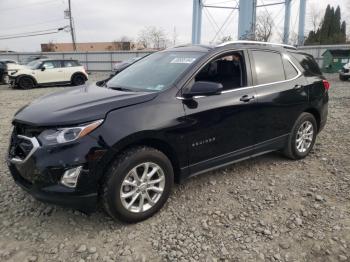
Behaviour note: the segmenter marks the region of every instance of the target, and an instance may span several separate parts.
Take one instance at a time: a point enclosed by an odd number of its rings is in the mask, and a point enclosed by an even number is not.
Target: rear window
[[[80,65],[77,61],[73,60],[69,60],[67,61],[63,61],[63,67],[73,67],[80,66]]]
[[[276,82],[285,80],[285,75],[282,60],[280,53],[273,52],[267,51],[252,51],[254,61],[255,73],[256,71],[257,84],[264,84]]]
[[[304,75],[307,76],[317,76],[322,75],[322,74],[319,67],[317,63],[311,55],[304,54],[298,53],[289,53],[298,61],[305,71]]]

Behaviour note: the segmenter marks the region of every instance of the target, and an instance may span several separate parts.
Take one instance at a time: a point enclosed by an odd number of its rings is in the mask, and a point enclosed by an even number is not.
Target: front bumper
[[[74,189],[70,189],[62,185],[54,185],[45,187],[41,187],[25,179],[17,169],[15,165],[9,163],[9,168],[13,178],[16,184],[31,195],[36,199],[43,202],[54,204],[75,209],[88,213],[96,210],[97,202],[97,193],[83,194],[76,193]]]
[[[65,145],[55,146],[44,146],[34,144],[32,149],[28,149],[27,155],[18,157],[13,154],[17,152],[13,148],[15,143],[12,137],[8,158],[8,166],[11,174],[15,182],[22,188],[38,200],[45,202],[72,208],[86,212],[92,212],[96,209],[98,198],[98,184],[99,179],[95,171],[97,167],[99,159],[105,151],[101,149],[96,140],[92,137],[86,136],[77,142]],[[77,167],[82,165],[82,170],[79,176],[77,185],[74,189],[61,184],[61,178],[66,170]]]

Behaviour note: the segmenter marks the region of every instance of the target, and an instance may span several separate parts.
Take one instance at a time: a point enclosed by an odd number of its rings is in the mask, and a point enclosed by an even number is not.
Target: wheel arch
[[[80,75],[84,77],[85,81],[89,80],[88,79],[86,75],[81,72],[78,71],[78,72],[73,73],[70,80],[71,82],[75,76]]]
[[[318,110],[314,108],[309,108],[304,111],[305,112],[312,114],[315,118],[317,125],[317,133],[320,129],[321,123],[321,116]]]
[[[153,136],[136,135],[132,135],[125,138],[120,141],[108,150],[102,160],[101,165],[99,169],[101,173],[99,175],[99,181],[102,181],[104,173],[107,171],[111,164],[116,158],[120,154],[126,150],[139,146],[144,146],[153,148],[158,150],[165,154],[170,161],[172,165],[174,173],[174,182],[179,183],[181,179],[180,174],[181,173],[179,160],[176,153],[175,149],[170,144],[160,137],[155,135]]]
[[[22,75],[18,75],[15,80],[16,84],[18,84],[19,80],[24,77],[28,77],[28,78],[32,79],[35,85],[39,85],[38,84],[36,80],[35,77],[32,76],[27,74],[20,74]]]

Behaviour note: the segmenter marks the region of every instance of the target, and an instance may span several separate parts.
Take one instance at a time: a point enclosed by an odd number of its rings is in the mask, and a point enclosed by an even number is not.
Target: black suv
[[[135,222],[148,218],[162,207],[168,198],[174,182],[180,182],[186,178],[245,159],[278,150],[293,159],[301,159],[308,155],[315,142],[316,136],[325,125],[327,116],[329,84],[322,75],[316,62],[310,55],[302,53],[289,46],[268,43],[234,42],[214,47],[208,46],[182,46],[155,53],[131,65],[107,82],[106,87],[88,86],[78,86],[45,96],[22,108],[15,115],[13,121],[14,127],[9,149],[8,162],[11,173],[16,183],[39,200],[71,207],[88,212],[94,211],[99,201],[111,216],[129,222]]]

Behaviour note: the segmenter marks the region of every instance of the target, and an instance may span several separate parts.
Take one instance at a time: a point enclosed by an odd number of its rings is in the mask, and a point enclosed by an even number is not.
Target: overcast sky
[[[109,41],[118,40],[124,35],[136,41],[140,30],[146,26],[156,26],[162,28],[166,33],[169,39],[173,39],[174,27],[176,31],[176,44],[189,43],[191,39],[192,7],[192,0],[101,0],[97,1],[77,0],[72,0],[72,13],[74,18],[78,42]],[[0,37],[17,34],[55,28],[67,25],[69,21],[64,19],[64,10],[68,7],[67,0],[0,0]],[[218,30],[230,14],[232,10],[205,9],[203,12],[202,43],[208,43],[229,35],[236,39],[237,31],[238,11],[233,11],[221,33],[217,35]],[[0,40],[0,50],[29,51],[40,51],[40,43],[55,42],[71,42],[69,32],[61,32],[57,34],[7,40]],[[318,11],[323,15],[327,4],[340,5],[342,12],[343,19],[350,18],[350,0],[307,0],[307,8],[306,31],[311,29],[310,15],[313,10]],[[283,5],[266,8],[259,7],[257,12],[268,12],[275,21],[273,41],[279,41],[283,25],[284,11]],[[292,11],[291,30],[297,33],[299,0],[292,0]],[[236,0],[203,0],[208,5],[217,3],[223,6],[236,6]],[[277,2],[281,0],[258,0],[258,4]]]

